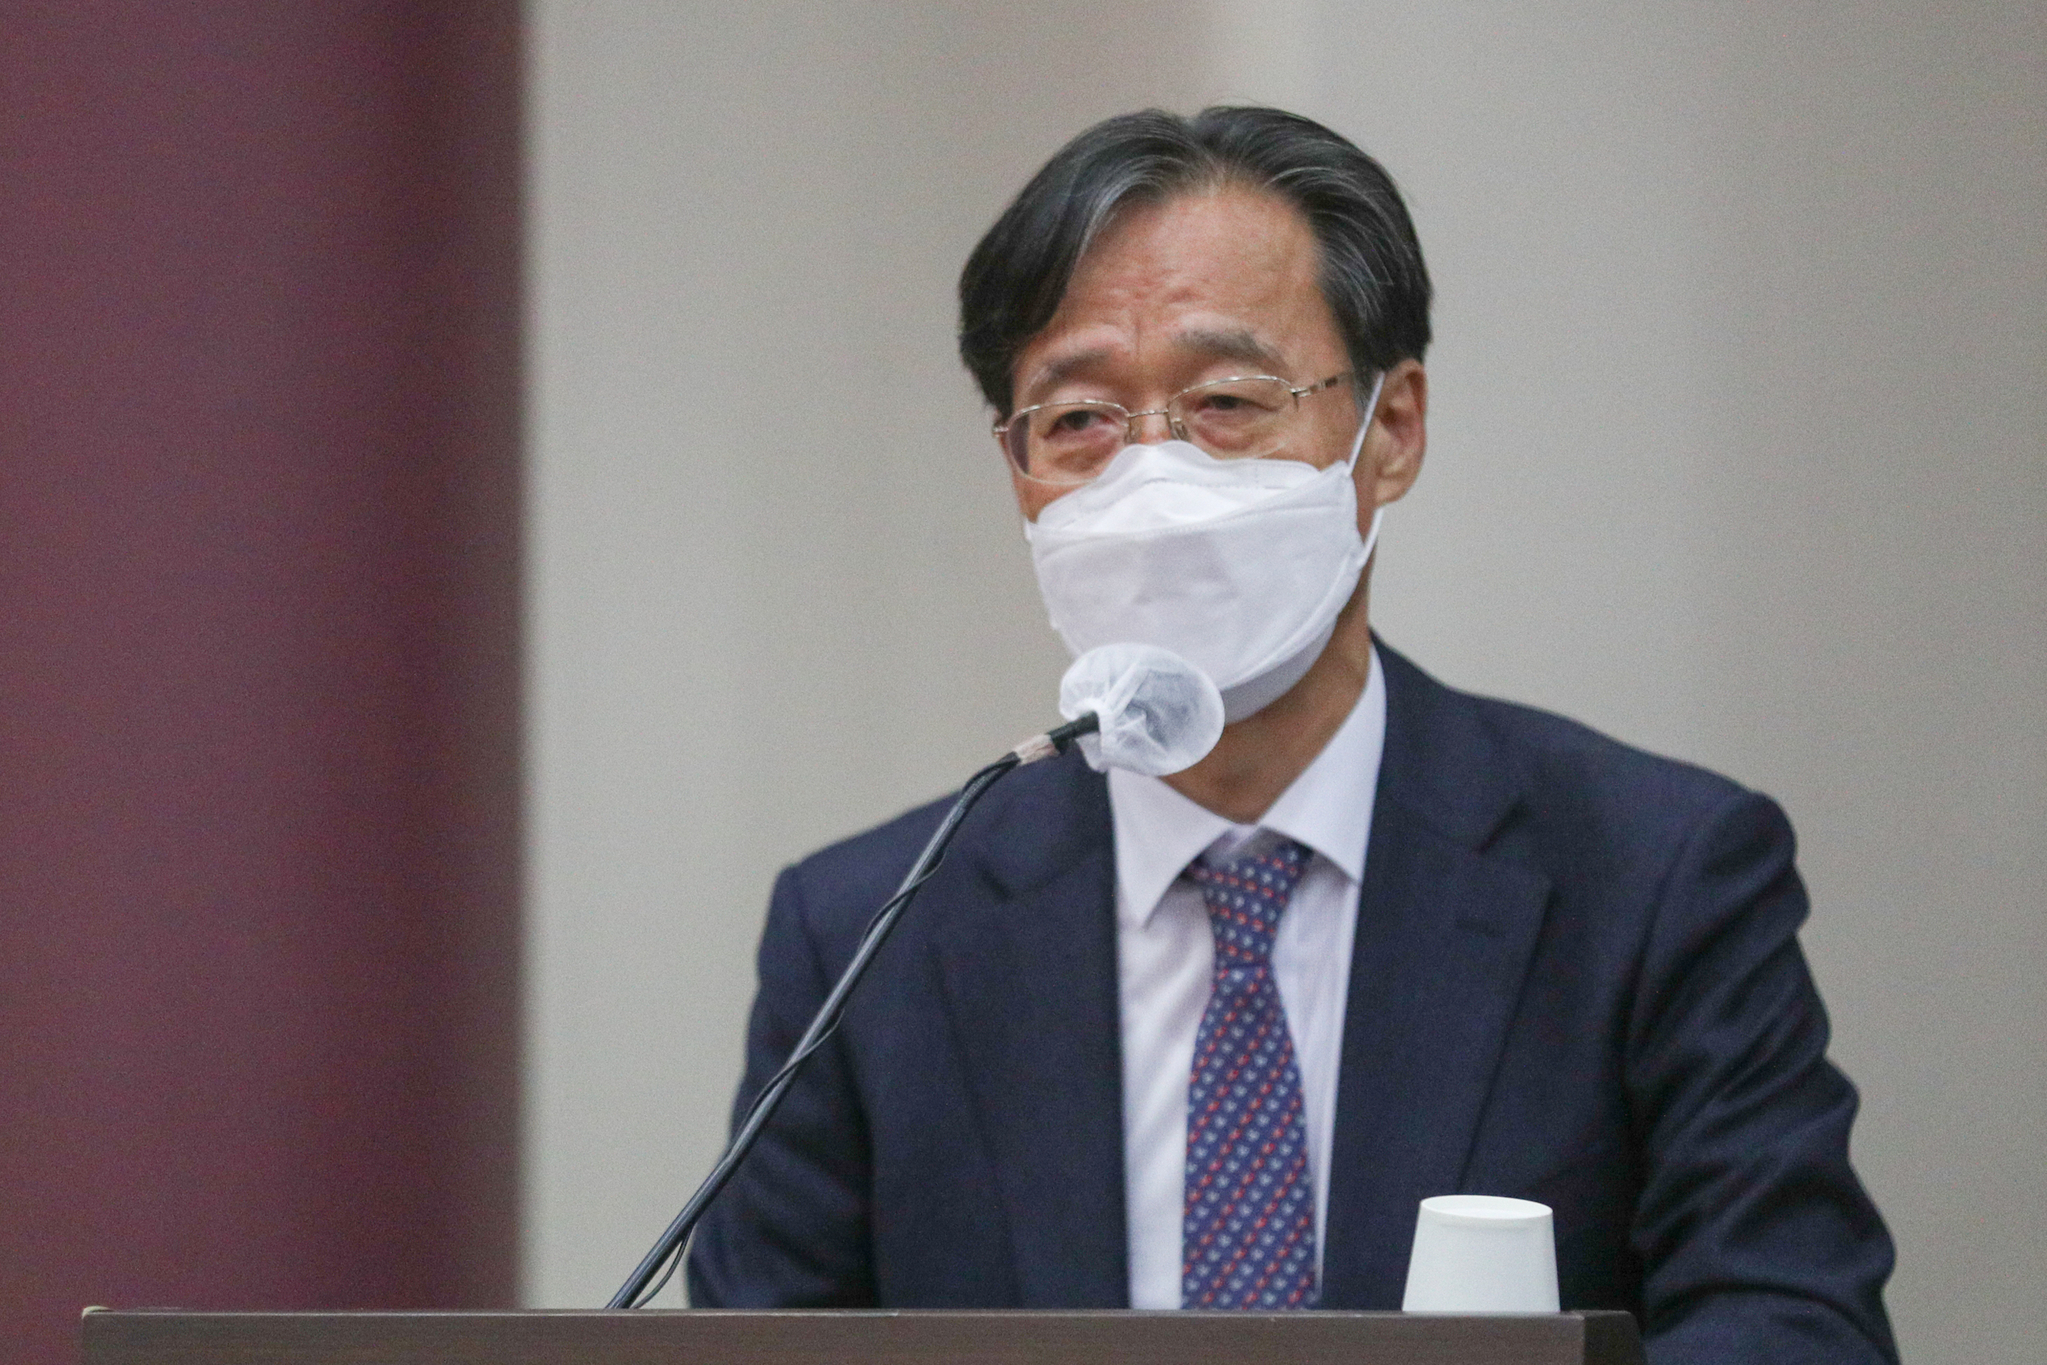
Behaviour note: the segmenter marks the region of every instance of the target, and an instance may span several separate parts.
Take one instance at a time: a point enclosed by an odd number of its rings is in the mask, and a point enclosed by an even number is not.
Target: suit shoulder
[[[810,929],[830,939],[858,931],[895,890],[953,800],[948,796],[913,808],[885,822],[816,850],[783,870],[776,894],[778,900],[793,894]]]
[[[1629,800],[1696,813],[1721,807],[1738,797],[1753,794],[1734,780],[1693,763],[1646,750],[1603,733],[1583,723],[1540,708],[1501,699],[1465,694],[1539,787],[1567,786],[1610,792]]]
[[[1389,729],[1381,795],[1397,797],[1441,832],[1542,873],[1557,891],[1564,922],[1595,926],[1635,944],[1671,906],[1688,906],[1674,922],[1708,927],[1755,896],[1719,893],[1729,887],[1774,885],[1791,870],[1797,845],[1788,820],[1775,802],[1703,767],[1646,751],[1547,710],[1446,688],[1403,661],[1389,664]]]
[[[1774,812],[1774,805],[1721,774],[1620,741],[1580,722],[1537,707],[1452,689],[1382,646],[1388,674],[1390,707],[1398,697],[1398,721],[1389,709],[1389,761],[1397,763],[1403,786],[1437,810],[1523,808],[1541,825],[1560,834],[1572,829],[1632,847],[1640,857],[1669,849],[1716,814],[1745,803]]]
[[[1601,895],[1643,905],[1663,900],[1675,869],[1689,861],[1734,861],[1773,877],[1795,857],[1796,839],[1787,816],[1774,801],[1708,769],[1624,743],[1572,719],[1519,703],[1473,698],[1514,759],[1536,858],[1561,885],[1602,888]]]

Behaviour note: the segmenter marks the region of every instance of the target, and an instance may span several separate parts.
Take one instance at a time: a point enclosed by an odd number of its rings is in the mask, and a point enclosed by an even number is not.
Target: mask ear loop
[[[1362,444],[1376,415],[1377,404],[1382,392],[1386,372],[1382,371],[1376,375],[1365,410],[1365,415],[1359,427],[1346,463],[1346,468],[1353,470],[1362,449]]]
[[[1376,416],[1377,403],[1381,394],[1386,373],[1382,370],[1375,378],[1364,416],[1353,444],[1346,466],[1347,470],[1353,471],[1362,449],[1362,444]],[[1369,563],[1374,552],[1385,509],[1381,506],[1376,508],[1364,543],[1364,561]]]

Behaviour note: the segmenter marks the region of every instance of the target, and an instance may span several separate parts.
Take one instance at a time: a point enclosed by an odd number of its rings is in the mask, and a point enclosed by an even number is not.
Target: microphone
[[[789,1056],[751,1102],[719,1161],[607,1305],[611,1309],[641,1308],[660,1292],[687,1254],[687,1244],[699,1220],[754,1145],[803,1065],[838,1027],[851,994],[918,890],[932,877],[966,815],[993,784],[1015,768],[1062,753],[1077,741],[1088,763],[1098,772],[1113,766],[1151,775],[1171,774],[1190,766],[1211,751],[1223,727],[1222,701],[1213,683],[1194,666],[1163,648],[1113,643],[1088,652],[1071,666],[1061,683],[1060,710],[1067,723],[1026,740],[969,779],[890,899],[875,913],[848,963]]]
[[[1079,739],[1083,756],[1095,771],[1120,768],[1152,777],[1178,773],[1204,758],[1219,740],[1225,723],[1224,705],[1216,685],[1195,665],[1161,646],[1114,642],[1086,652],[1071,665],[1061,681],[1059,710],[1069,720],[1092,712],[1099,718],[1099,733]]]

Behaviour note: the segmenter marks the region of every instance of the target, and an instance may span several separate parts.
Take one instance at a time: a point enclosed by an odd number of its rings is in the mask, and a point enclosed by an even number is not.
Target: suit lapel
[[[1388,691],[1388,724],[1364,877],[1348,996],[1332,1155],[1323,1306],[1388,1309],[1399,1305],[1419,1199],[1457,1190],[1548,900],[1549,883],[1537,870],[1487,850],[1488,841],[1514,813],[1518,787],[1495,738],[1465,700],[1436,684],[1382,644]]]
[[[1014,1249],[1020,1307],[1119,1307],[1128,1304],[1113,864],[1105,783],[1070,759],[1010,779],[1016,785],[979,840],[983,897],[953,913],[935,936],[947,1007],[965,1058],[973,1098],[998,1174]]]

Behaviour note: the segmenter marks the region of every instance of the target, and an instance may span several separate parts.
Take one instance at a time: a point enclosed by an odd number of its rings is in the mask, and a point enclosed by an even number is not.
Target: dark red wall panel
[[[0,1337],[10,1361],[71,1361],[82,1304],[213,1307],[478,1306],[510,1302],[515,1274],[518,856],[519,29],[516,3],[0,2]]]

